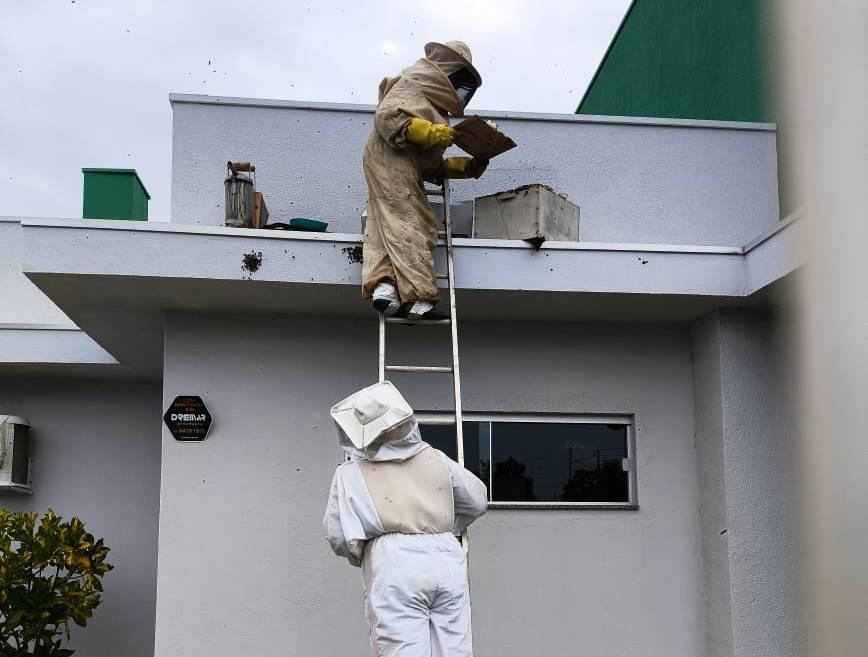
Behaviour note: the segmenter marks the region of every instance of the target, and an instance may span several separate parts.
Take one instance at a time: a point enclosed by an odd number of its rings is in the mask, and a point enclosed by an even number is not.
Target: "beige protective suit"
[[[407,140],[404,131],[411,118],[416,117],[440,124],[448,124],[447,115],[463,116],[463,108],[447,76],[465,65],[444,49],[432,55],[437,60],[424,58],[402,71],[398,77],[383,79],[379,89],[379,101],[372,129],[364,151],[363,167],[369,191],[363,250],[363,298],[370,299],[376,286],[383,281],[396,285],[401,302],[423,301],[438,302],[439,297],[433,265],[433,254],[437,240],[437,223],[433,209],[424,192],[423,181],[438,182],[444,173],[444,149],[437,147],[424,148]]]

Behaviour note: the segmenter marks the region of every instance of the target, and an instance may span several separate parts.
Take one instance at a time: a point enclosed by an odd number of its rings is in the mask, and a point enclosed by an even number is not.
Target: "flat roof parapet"
[[[716,121],[479,111],[479,115],[494,120],[519,146],[493,160],[482,179],[452,183],[452,197],[454,204],[528,184],[544,184],[565,195],[581,209],[579,239],[586,242],[728,245],[745,243],[778,221],[776,132],[775,125]],[[359,233],[368,192],[360,163],[375,107],[367,105],[173,94],[170,98],[173,110],[172,222],[219,226],[224,223],[223,186],[226,158],[252,161],[257,167],[257,188],[264,193],[272,220],[302,217],[329,222],[329,230],[341,233]]]

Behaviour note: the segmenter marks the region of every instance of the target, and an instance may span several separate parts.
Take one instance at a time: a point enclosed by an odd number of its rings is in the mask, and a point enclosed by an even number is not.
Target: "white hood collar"
[[[408,430],[403,436],[383,442],[372,444],[368,449],[360,449],[355,447],[343,431],[338,428],[340,446],[352,461],[366,460],[375,462],[392,461],[406,461],[430,446],[422,440],[418,425],[414,419],[408,426]]]

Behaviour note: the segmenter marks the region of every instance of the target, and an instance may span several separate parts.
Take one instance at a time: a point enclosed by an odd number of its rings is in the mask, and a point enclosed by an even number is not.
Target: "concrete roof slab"
[[[78,327],[66,325],[52,325],[0,324],[0,374],[7,372],[18,374],[37,371],[46,372],[72,366],[81,371],[95,371],[110,366],[115,366],[119,363],[86,333]]]
[[[133,222],[24,219],[22,265],[24,273],[85,332],[123,364],[147,378],[159,378],[162,366],[162,325],[166,312],[187,312],[245,314],[331,315],[376,318],[360,297],[360,235],[277,232]],[[538,252],[522,242],[456,239],[455,255],[459,310],[462,321],[688,321],[717,306],[742,303],[762,283],[792,270],[796,265],[777,244],[789,228],[786,224],[747,254],[742,247],[725,247],[574,243],[547,243]],[[437,256],[438,268],[444,268],[442,247]]]

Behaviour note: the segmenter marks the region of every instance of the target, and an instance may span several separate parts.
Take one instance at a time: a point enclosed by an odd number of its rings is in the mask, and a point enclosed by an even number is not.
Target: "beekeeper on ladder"
[[[430,42],[424,47],[426,56],[394,77],[384,79],[379,86],[379,102],[363,157],[363,167],[369,191],[363,249],[363,295],[380,312],[417,319],[443,319],[449,316],[435,309],[439,296],[433,264],[433,253],[437,240],[437,225],[435,215],[424,190],[423,181],[438,183],[444,178],[480,178],[488,161],[467,157],[444,157],[444,151],[456,138],[455,130],[449,126],[448,115],[460,117],[482,80],[472,61],[470,50],[462,41],[449,41],[445,43]]]
[[[334,406],[331,413],[337,425],[340,445],[350,458],[334,474],[323,526],[333,551],[362,569],[372,652],[375,657],[470,657],[472,653],[470,633],[470,604],[464,551],[455,536],[487,510],[486,487],[477,477],[422,440],[412,409],[388,380],[363,389]]]

